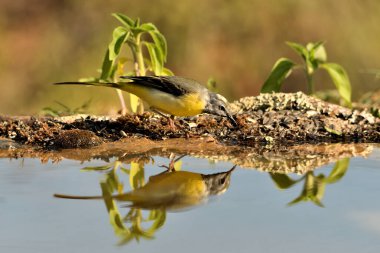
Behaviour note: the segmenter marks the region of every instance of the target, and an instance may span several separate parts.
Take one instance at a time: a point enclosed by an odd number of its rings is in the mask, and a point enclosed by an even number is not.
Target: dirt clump
[[[52,142],[51,146],[55,147],[56,148],[84,148],[93,147],[98,145],[102,143],[102,140],[92,132],[87,130],[82,130],[74,129],[72,130],[66,130],[60,131],[60,133],[56,136]]]

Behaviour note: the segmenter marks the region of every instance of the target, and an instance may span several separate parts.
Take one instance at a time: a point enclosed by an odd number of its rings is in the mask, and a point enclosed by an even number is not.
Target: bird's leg
[[[158,110],[152,107],[150,107],[150,111],[151,110],[156,113],[160,115],[165,118],[167,118],[168,122],[168,124],[171,130],[176,130],[176,125],[175,127],[174,120],[175,116],[173,115],[170,116],[166,115]]]
[[[155,113],[156,113],[163,117],[167,118],[168,116],[161,112],[155,108],[153,107],[148,108]]]
[[[182,155],[177,158],[176,159],[174,153],[171,153],[169,158],[171,159],[169,165],[170,166],[164,165],[160,165],[160,167],[163,167],[167,169],[167,172],[172,172],[176,171],[174,166],[176,162],[177,162],[181,159],[187,155]]]
[[[172,116],[168,117],[169,125],[172,130],[175,130],[176,128],[174,121],[175,117],[174,115],[170,115]]]
[[[167,172],[170,172],[175,171],[174,164],[173,159],[174,161],[175,156],[174,153],[171,153],[169,157],[171,160],[169,164],[169,166],[165,165],[160,165],[160,167],[163,167],[167,169],[166,173]]]

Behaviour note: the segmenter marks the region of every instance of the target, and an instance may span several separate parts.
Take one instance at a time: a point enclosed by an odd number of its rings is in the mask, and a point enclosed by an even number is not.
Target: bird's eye
[[[223,106],[219,106],[219,110],[225,111],[225,107]]]
[[[220,184],[223,185],[225,182],[225,178],[221,178],[220,180]]]

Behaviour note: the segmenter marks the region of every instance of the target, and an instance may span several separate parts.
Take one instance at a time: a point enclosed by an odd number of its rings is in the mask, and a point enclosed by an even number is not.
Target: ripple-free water
[[[286,189],[280,190],[269,173],[237,167],[232,173],[230,185],[225,192],[206,200],[199,197],[191,199],[186,205],[182,203],[168,211],[177,199],[163,207],[142,209],[137,206],[129,207],[127,202],[106,201],[102,199],[94,200],[55,199],[54,194],[89,195],[105,195],[100,183],[118,192],[126,192],[147,182],[149,177],[166,170],[158,165],[169,164],[168,158],[154,157],[154,165],[150,159],[134,163],[134,170],[130,164],[119,164],[112,160],[106,168],[94,167],[108,164],[98,160],[82,163],[70,160],[64,160],[57,164],[41,164],[38,159],[0,159],[0,252],[55,252],[182,252],[346,252],[380,252],[380,149],[376,148],[368,158],[351,158],[345,174],[327,179],[335,164],[330,164],[316,170],[307,176],[297,175],[288,175]],[[201,174],[213,174],[229,170],[233,165],[229,163],[211,163],[206,160],[189,157],[183,157],[180,171],[189,171]],[[313,181],[315,186],[305,190]],[[293,200],[298,203],[288,205]],[[91,166],[87,171],[81,169]],[[129,179],[134,176],[135,181]]]

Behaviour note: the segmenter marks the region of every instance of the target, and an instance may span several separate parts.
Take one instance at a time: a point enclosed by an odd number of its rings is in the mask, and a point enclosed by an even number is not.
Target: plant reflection
[[[110,221],[116,235],[121,238],[119,245],[125,244],[134,239],[138,242],[141,238],[148,239],[153,238],[156,231],[163,226],[166,220],[166,212],[184,210],[205,203],[209,196],[222,194],[226,191],[230,184],[230,180],[231,172],[235,169],[236,165],[228,171],[208,175],[181,170],[181,157],[176,159],[172,155],[171,163],[167,166],[160,166],[168,169],[160,174],[152,176],[145,183],[145,165],[154,161],[150,158],[144,157],[131,162],[129,168],[126,168],[121,161],[116,161],[105,166],[93,167],[86,167],[82,171],[96,171],[104,173],[100,183],[102,196],[76,196],[56,194],[54,197],[74,199],[103,199],[109,215]],[[128,213],[123,216],[120,211],[116,202],[127,202],[126,207],[130,207]],[[129,184],[132,190],[125,193],[123,182],[120,180],[125,175],[129,175]]]
[[[322,201],[325,191],[326,185],[338,182],[345,174],[348,168],[350,160],[349,158],[345,158],[338,161],[333,168],[328,176],[321,174],[315,175],[314,171],[310,171],[305,174],[299,179],[291,179],[288,175],[284,174],[269,173],[272,179],[278,188],[282,190],[291,188],[298,183],[304,181],[303,189],[300,195],[292,201],[287,204],[290,206],[302,202],[306,202],[310,201],[317,205],[317,206],[324,207]]]

